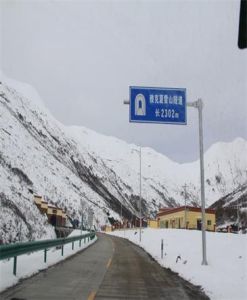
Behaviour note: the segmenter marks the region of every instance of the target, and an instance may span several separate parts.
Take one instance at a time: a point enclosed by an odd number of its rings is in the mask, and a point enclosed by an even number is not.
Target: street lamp
[[[140,215],[139,234],[139,240],[141,243],[141,237],[142,221],[142,210],[141,201],[142,191],[141,186],[142,188],[141,175],[141,170],[142,172],[141,165],[141,157],[142,159],[141,154],[142,154],[141,149],[141,145],[140,147],[140,157],[139,155],[140,161],[140,169],[139,184],[139,211]]]
[[[185,206],[184,221],[184,228],[187,229],[187,209],[186,205],[187,195],[187,190],[186,192],[187,185],[186,184],[183,186],[184,190],[184,194]]]
[[[142,194],[142,182],[141,178],[142,166],[142,154],[141,147],[140,145],[139,152],[139,240],[141,243],[141,237],[142,221],[142,204],[141,206],[142,202],[141,200]],[[136,151],[138,152],[138,150],[133,150]]]

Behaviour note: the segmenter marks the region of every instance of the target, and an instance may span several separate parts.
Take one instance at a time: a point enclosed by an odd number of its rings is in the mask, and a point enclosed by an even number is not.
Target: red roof
[[[172,209],[175,209],[173,208],[160,208],[160,211],[164,212],[162,211],[168,211]]]
[[[161,208],[157,214],[157,217],[170,214],[181,211],[183,211],[185,210],[185,206],[179,206],[181,207],[167,208]],[[186,206],[186,210],[189,211],[197,212],[201,212],[201,208],[199,207]],[[205,209],[205,212],[209,214],[215,214],[215,210],[213,209]]]

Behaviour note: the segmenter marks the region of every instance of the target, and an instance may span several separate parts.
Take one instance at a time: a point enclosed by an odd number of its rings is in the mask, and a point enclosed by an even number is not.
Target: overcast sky
[[[204,136],[205,150],[217,141],[230,141],[239,136],[247,138],[247,50],[239,50],[237,46],[240,1],[164,1],[44,1],[21,1],[1,0],[1,68],[9,77],[32,84],[38,91],[46,105],[55,117],[64,124],[85,126],[103,134],[115,136],[132,143],[153,148],[180,162],[195,160],[199,157],[198,142],[198,127],[197,110],[188,108],[188,126],[177,125],[139,124],[129,123],[129,115],[128,106],[123,105],[123,100],[128,98],[130,85],[187,88],[187,101],[194,101],[201,97],[205,103],[204,116]]]

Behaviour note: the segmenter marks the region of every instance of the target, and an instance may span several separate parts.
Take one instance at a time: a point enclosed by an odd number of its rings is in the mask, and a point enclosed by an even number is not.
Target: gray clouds
[[[178,161],[186,161],[198,158],[197,115],[195,110],[188,109],[188,126],[162,125],[128,124],[128,108],[121,103],[128,97],[128,86],[134,85],[187,88],[187,97],[190,102],[201,96],[205,104],[204,119],[205,145],[207,149],[215,141],[229,141],[240,135],[247,139],[246,118],[247,90],[246,86],[247,50],[238,50],[237,45],[239,6],[239,1],[80,1],[2,1],[1,36],[2,69],[10,77],[30,83],[37,89],[46,105],[57,119],[68,125],[80,125],[88,127],[104,134],[116,136],[129,142],[151,147]]]

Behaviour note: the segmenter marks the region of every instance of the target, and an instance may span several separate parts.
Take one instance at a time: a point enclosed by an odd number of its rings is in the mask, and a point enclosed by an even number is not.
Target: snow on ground
[[[176,272],[182,277],[194,284],[202,286],[205,292],[211,299],[220,300],[242,300],[247,299],[247,235],[226,233],[206,232],[207,250],[207,256],[208,266],[201,265],[202,259],[202,240],[201,231],[182,230],[170,229],[155,229],[147,228],[142,230],[142,240],[140,244],[139,239],[139,229],[115,231],[110,234],[126,238],[140,246],[152,256],[159,264]],[[162,238],[164,242],[164,255],[161,260],[161,242]],[[182,257],[179,260],[178,256]]]
[[[59,262],[73,255],[79,251],[86,248],[97,240],[97,236],[95,239],[88,242],[86,238],[86,243],[82,240],[80,248],[79,245],[79,241],[74,242],[74,250],[72,250],[72,243],[64,244],[64,254],[65,255],[61,256],[61,249],[52,248],[48,250],[47,255],[47,261],[48,262],[44,263],[44,250],[34,252],[30,254],[22,255],[17,257],[17,276],[13,275],[13,259],[0,261],[0,292],[13,285],[17,284],[20,279],[26,278]],[[89,233],[88,231],[75,230],[68,236],[76,236]]]

